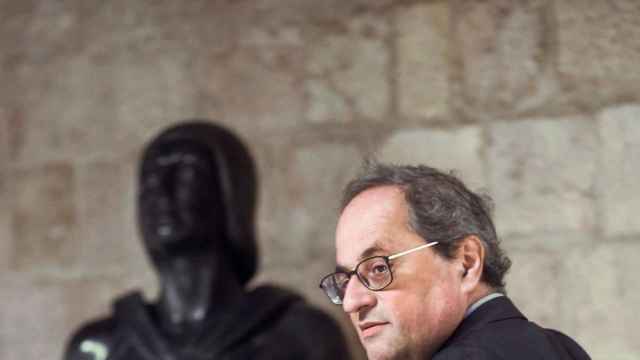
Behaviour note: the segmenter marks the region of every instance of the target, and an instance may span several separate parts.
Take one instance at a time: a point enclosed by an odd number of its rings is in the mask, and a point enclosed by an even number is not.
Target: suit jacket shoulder
[[[553,330],[544,329],[526,319],[507,297],[499,297],[484,304],[465,319],[432,359],[436,360],[473,359],[505,359],[536,360],[540,359],[551,360],[585,360],[590,358],[576,342],[560,332]]]

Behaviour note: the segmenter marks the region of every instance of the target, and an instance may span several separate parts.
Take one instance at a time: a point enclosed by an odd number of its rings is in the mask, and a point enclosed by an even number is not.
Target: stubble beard
[[[369,360],[422,360],[426,359],[424,356],[424,352],[422,348],[417,348],[414,346],[405,338],[400,334],[394,334],[397,335],[390,339],[375,339],[376,341],[387,342],[387,345],[379,349],[374,348],[370,350],[365,345],[365,349]]]

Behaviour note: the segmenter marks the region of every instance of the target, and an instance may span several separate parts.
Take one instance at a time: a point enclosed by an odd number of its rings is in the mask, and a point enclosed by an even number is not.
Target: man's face
[[[461,280],[454,261],[449,261],[438,255],[431,249],[425,249],[399,258],[390,262],[394,281],[384,290],[374,292],[364,287],[354,275],[348,283],[342,307],[348,314],[370,359],[425,358],[432,355],[453,332],[463,318],[466,306],[460,287]],[[408,221],[408,209],[402,190],[393,186],[384,186],[366,190],[351,201],[341,214],[336,231],[337,266],[353,269],[361,259],[375,255],[390,255],[424,244],[425,240],[410,229]]]

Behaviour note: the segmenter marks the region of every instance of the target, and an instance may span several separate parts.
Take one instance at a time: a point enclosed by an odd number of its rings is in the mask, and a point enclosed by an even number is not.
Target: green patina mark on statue
[[[107,348],[103,344],[90,340],[86,340],[81,343],[81,351],[87,353],[93,354],[95,360],[105,360],[107,357]]]

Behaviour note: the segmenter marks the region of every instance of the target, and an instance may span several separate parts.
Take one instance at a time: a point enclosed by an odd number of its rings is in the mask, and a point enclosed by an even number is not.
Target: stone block
[[[397,58],[397,68],[396,72],[398,105],[399,111],[403,116],[425,119],[431,119],[445,116],[449,113],[450,75],[449,63],[451,52],[450,45],[450,14],[448,2],[431,2],[404,7],[400,7],[395,13]]]
[[[11,174],[12,218],[13,241],[14,253],[13,266],[17,269],[23,271],[40,271],[69,269],[70,264],[78,257],[79,241],[77,234],[77,217],[74,205],[74,191],[75,187],[72,167],[68,164],[56,163],[37,168],[17,169]]]
[[[356,115],[380,121],[390,110],[391,91],[387,75],[390,69],[390,52],[387,46],[387,41],[390,34],[389,24],[386,17],[368,14],[351,18],[346,24],[339,24],[336,28],[341,32],[314,31],[309,40],[310,47],[306,67],[308,75],[307,93],[307,118],[313,122],[334,120],[330,109],[336,109],[336,97],[341,97],[349,107],[348,109],[337,108],[342,111],[336,115],[349,119]],[[319,78],[323,80],[326,89],[318,89]]]
[[[0,37],[5,49],[0,57],[6,60],[5,65],[12,66],[21,62],[42,65],[47,62],[67,56],[78,48],[80,37],[75,31],[74,25],[79,21],[74,13],[75,4],[67,3],[40,3],[36,1],[25,1],[20,3],[3,2],[0,6],[0,20],[1,26]],[[12,84],[13,87],[21,84]]]
[[[141,275],[141,268],[148,267],[140,238],[137,232],[135,207],[137,198],[131,191],[132,185],[138,180],[130,174],[127,163],[101,161],[77,166],[77,200],[76,204],[78,211],[79,255],[74,265],[75,269],[84,276],[110,274],[135,278]]]
[[[0,309],[0,343],[4,345],[0,350],[0,358],[7,360],[32,359],[57,359],[61,357],[69,337],[82,323],[101,317],[111,312],[111,302],[125,290],[118,281],[105,279],[95,280],[77,280],[63,281],[45,280],[18,273],[3,273],[0,279],[0,290],[3,295],[3,305]]]
[[[10,151],[8,129],[8,121],[7,117],[8,113],[0,104],[0,172],[5,172],[9,165],[9,157],[8,155]]]
[[[460,102],[470,117],[476,117],[483,114],[510,113],[534,109],[547,104],[553,97],[558,95],[559,88],[553,76],[554,51],[549,44],[553,44],[552,33],[548,29],[549,6],[547,1],[528,0],[515,2],[504,0],[485,2],[465,0],[456,2],[453,8],[457,15],[453,26],[455,41],[459,47],[460,75],[462,83]]]
[[[118,59],[119,69],[114,85],[117,91],[117,95],[115,100],[117,112],[117,132],[115,138],[110,140],[117,145],[120,152],[139,148],[144,143],[163,129],[181,120],[192,118],[199,113],[198,102],[198,90],[194,85],[194,80],[190,71],[190,57],[187,53],[171,48],[159,50],[150,45],[144,46],[140,39],[140,49],[127,51]],[[155,45],[162,49],[162,43]]]
[[[540,252],[546,254],[564,254],[569,247],[581,246],[587,243],[595,242],[593,233],[586,233],[583,231],[546,231],[522,235],[515,234],[513,235],[500,236],[501,241],[508,251],[512,251],[520,254],[525,253],[533,253]]]
[[[601,204],[602,228],[607,236],[640,234],[640,219],[637,215],[640,211],[640,186],[638,182],[640,175],[640,169],[637,165],[640,157],[640,128],[638,124],[640,120],[640,106],[634,105],[628,105],[606,109],[598,115],[599,132],[602,143],[600,150],[600,161],[601,167],[598,178],[598,193]]]
[[[640,92],[640,74],[637,70],[637,65],[640,61],[640,44],[637,40],[640,36],[640,4],[635,0],[596,1],[586,6],[581,0],[554,1],[557,25],[558,51],[557,67],[566,89],[571,92],[576,102],[591,107],[619,98],[638,99]]]
[[[635,307],[640,301],[640,281],[637,276],[637,255],[640,251],[640,239],[624,243],[616,243],[603,239],[596,245],[573,248],[564,258],[560,272],[562,293],[560,310],[557,315],[562,318],[565,331],[583,345],[593,358],[636,359],[640,354],[640,345],[636,331],[637,324],[640,320],[640,314]]]
[[[269,138],[265,138],[265,143],[254,143],[252,150],[258,173],[258,198],[256,218],[256,229],[259,248],[259,261],[262,269],[268,267],[270,263],[275,267],[285,254],[286,243],[281,237],[292,223],[287,219],[288,215],[287,175],[286,162],[282,160],[282,156],[289,153],[289,148],[282,139],[278,139],[274,144],[269,144]],[[297,248],[291,253],[287,254],[286,258],[299,258],[304,250]]]
[[[506,277],[506,287],[508,295],[528,319],[544,327],[559,328],[562,324],[557,315],[560,309],[560,299],[563,295],[560,285],[559,272],[562,259],[562,253],[551,250],[511,250],[511,246],[504,246],[507,250],[507,254],[512,261],[512,266]]]
[[[113,80],[116,68],[110,59],[94,58],[88,54],[78,53],[64,59],[39,65],[31,64],[23,69],[15,90],[16,98],[7,111],[11,161],[23,164],[43,163],[49,161],[65,161],[70,159],[103,155],[110,152],[115,130],[115,109]]]
[[[313,123],[332,122],[345,122],[353,117],[352,111],[347,101],[339,92],[332,88],[331,84],[324,79],[308,79],[306,82],[306,89],[309,100],[307,111],[307,117],[309,121]]]
[[[10,247],[13,243],[9,240],[13,238],[11,234],[10,207],[10,201],[8,191],[8,183],[10,171],[7,154],[9,149],[8,140],[6,129],[5,113],[0,105],[0,204],[3,204],[5,211],[0,212],[0,272],[5,271],[10,266],[10,259],[12,255],[12,251]]]
[[[242,132],[261,132],[288,129],[296,126],[302,118],[303,93],[299,90],[297,77],[288,69],[274,68],[262,62],[259,49],[246,49],[237,52],[224,59],[211,59],[205,85],[207,100],[210,104],[206,115]]]
[[[9,125],[11,160],[23,163],[29,163],[98,155],[109,152],[114,128],[115,109],[113,80],[118,69],[115,60],[118,55],[112,45],[113,30],[107,16],[95,16],[99,13],[110,14],[109,8],[73,2],[61,3],[43,3],[28,1],[18,5],[8,5],[6,11],[2,11],[2,44],[9,50],[0,55],[2,66],[0,70],[3,80],[0,93],[6,108]],[[102,34],[101,38],[90,38],[96,34]]]
[[[5,211],[0,212],[0,272],[6,271],[10,268],[13,255],[13,249],[11,221],[10,200],[8,192],[8,183],[7,185],[8,178],[6,169],[0,169],[0,204],[3,204]]]
[[[473,190],[486,186],[484,163],[482,159],[482,149],[484,145],[481,128],[474,126],[448,130],[424,129],[405,129],[394,132],[389,137],[381,146],[379,152],[379,159],[383,162],[412,165],[421,164],[428,165],[446,171],[452,170]]]
[[[322,144],[300,148],[296,151],[289,174],[291,182],[289,191],[293,194],[292,198],[293,212],[298,214],[300,222],[292,219],[302,233],[300,238],[307,242],[310,251],[307,255],[309,259],[316,259],[320,256],[334,257],[334,237],[335,225],[338,215],[338,209],[342,191],[347,183],[359,170],[362,160],[362,156],[358,149],[350,145],[334,144]]]
[[[248,30],[240,33],[238,41],[240,47],[250,49],[255,49],[258,60],[264,65],[274,69],[287,70],[293,71],[300,70],[304,61],[304,41],[301,27],[276,23],[276,24],[249,25]]]
[[[565,119],[530,119],[522,121],[508,121],[493,123],[490,127],[490,144],[488,148],[489,189],[496,205],[495,213],[498,232],[504,236],[514,234],[530,234],[534,232],[571,231],[591,231],[595,227],[593,192],[597,167],[597,141],[596,130],[591,121],[581,118],[567,118]]]
[[[323,259],[330,263],[334,263],[334,234],[342,188],[360,168],[361,160],[361,153],[353,146],[334,143],[326,143],[298,147],[294,150],[284,163],[291,164],[283,170],[285,175],[277,178],[282,182],[278,183],[269,179],[270,191],[284,191],[284,201],[272,202],[268,209],[270,213],[265,214],[271,226],[262,228],[268,232],[262,234],[263,261],[266,267],[281,264],[282,266],[307,264],[310,259]]]

